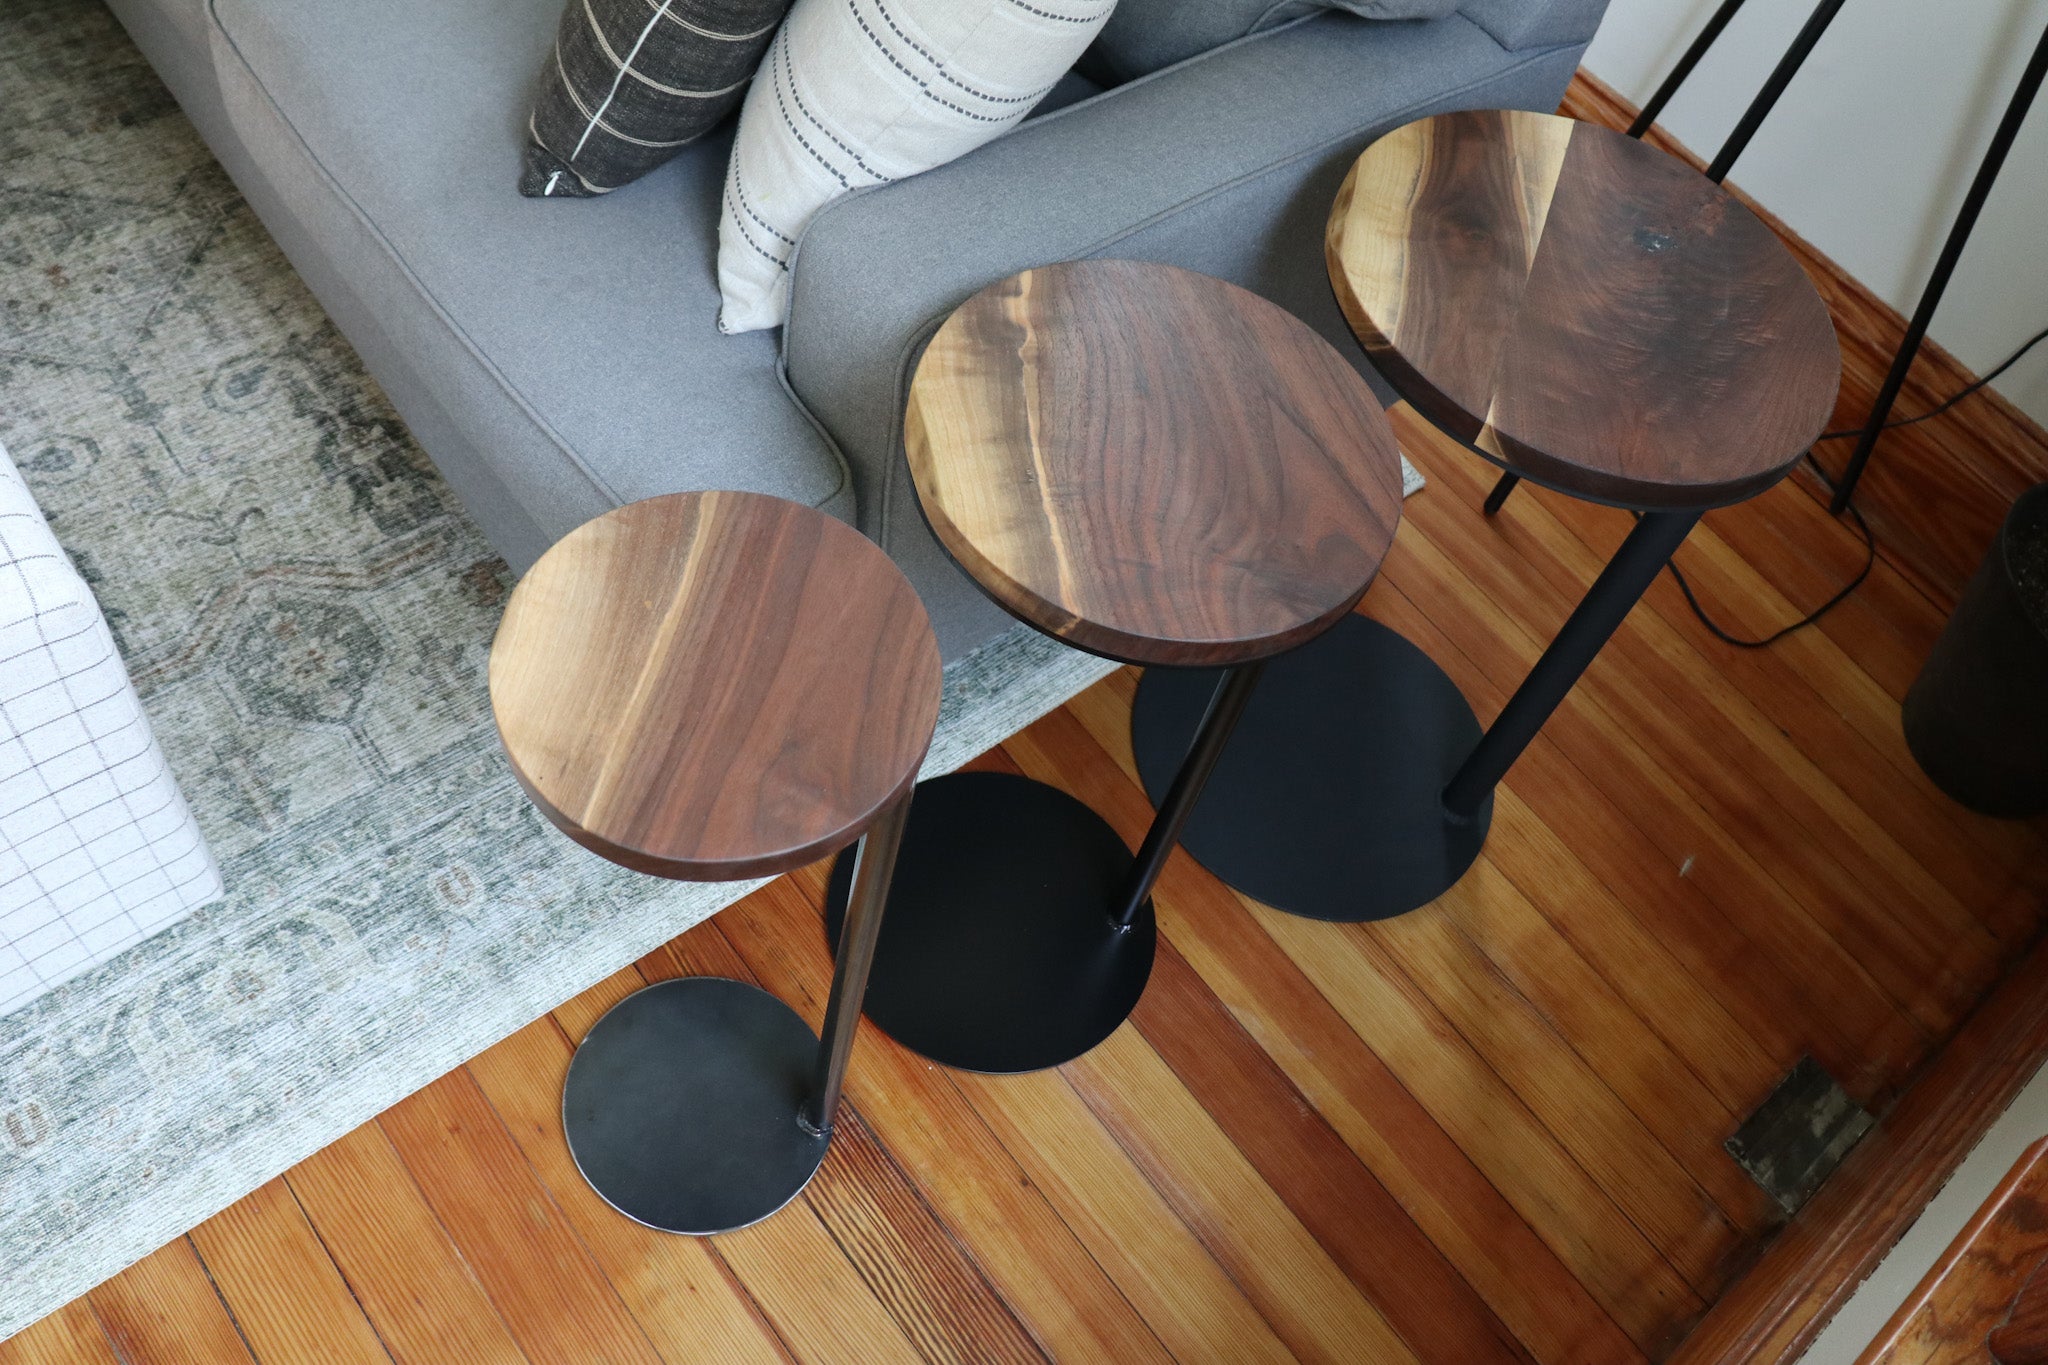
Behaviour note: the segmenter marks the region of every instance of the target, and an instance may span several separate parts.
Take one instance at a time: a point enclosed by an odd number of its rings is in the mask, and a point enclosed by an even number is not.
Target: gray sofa
[[[527,97],[562,0],[114,0],[110,3],[492,542],[519,569],[579,522],[623,502],[682,488],[737,487],[783,495],[855,521],[903,566],[927,602],[949,662],[1014,628],[944,557],[919,518],[899,451],[902,390],[917,349],[949,310],[983,284],[1029,265],[1098,254],[1160,259],[1239,281],[1302,315],[1366,368],[1332,301],[1322,267],[1321,224],[1345,166],[1377,134],[1428,112],[1467,107],[1555,108],[1606,0],[1472,0],[1442,20],[1382,22],[1319,12],[1106,91],[1072,75],[1038,116],[999,141],[934,172],[854,196],[823,212],[799,244],[785,328],[728,338],[716,332],[715,218],[730,134],[712,136],[648,178],[596,202],[527,201],[514,193]]]

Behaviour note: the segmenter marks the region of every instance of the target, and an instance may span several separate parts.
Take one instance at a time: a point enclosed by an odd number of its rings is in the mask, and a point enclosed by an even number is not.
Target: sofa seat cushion
[[[507,545],[487,508],[478,513],[517,565],[590,516],[623,502],[681,489],[736,488],[771,493],[846,515],[852,510],[842,461],[783,389],[772,336],[721,337],[716,330],[715,232],[730,129],[713,134],[638,182],[592,203],[544,202],[515,193],[534,78],[551,43],[562,0],[213,0],[215,66],[234,129],[277,203],[265,215],[413,425],[436,424],[426,444],[466,500],[479,486],[501,491],[537,528],[525,544]],[[317,260],[309,266],[293,241],[301,231]],[[469,454],[482,468],[450,468]]]

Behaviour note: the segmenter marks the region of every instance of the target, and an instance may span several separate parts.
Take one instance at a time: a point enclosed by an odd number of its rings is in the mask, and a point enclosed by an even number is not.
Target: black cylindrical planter
[[[2019,497],[1903,704],[1904,733],[1912,754],[1936,784],[1961,804],[1986,815],[2020,818],[2048,812],[2048,623],[2039,596],[2048,586],[2037,578],[2024,588],[2033,595],[2031,611],[2020,580],[2022,547],[2048,539],[2048,484],[2038,485]],[[2037,559],[2036,573],[2048,573]]]

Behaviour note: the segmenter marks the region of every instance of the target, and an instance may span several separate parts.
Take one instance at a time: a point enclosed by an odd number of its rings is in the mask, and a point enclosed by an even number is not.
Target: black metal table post
[[[1111,919],[1120,930],[1128,929],[1144,907],[1205,786],[1248,705],[1264,667],[1263,660],[1223,671],[1187,752],[1163,798],[1134,863],[1130,881]]]
[[[1492,792],[1649,587],[1700,518],[1700,511],[1645,513],[1477,745],[1444,789],[1442,803],[1446,818],[1461,824],[1473,820]]]
[[[1172,788],[1135,856],[1100,816],[1061,791],[1003,773],[960,773],[928,781],[907,835],[906,874],[898,881],[867,1007],[870,1019],[900,1043],[944,1065],[1005,1075],[1056,1066],[1093,1048],[1128,1016],[1148,981],[1157,939],[1150,894],[1265,668],[1256,662],[1227,670],[1208,689],[1203,718],[1177,759]],[[827,933],[835,944],[844,944],[852,870],[843,854],[827,890]]]
[[[857,845],[847,927],[839,942],[810,1097],[799,1116],[802,1126],[812,1134],[829,1138],[840,1103],[845,1073],[858,1026],[893,875],[912,800],[908,794],[877,819]]]
[[[570,1152],[587,1181],[614,1208],[636,1221],[666,1231],[705,1236],[744,1227],[777,1212],[803,1189],[826,1156],[911,798],[906,794],[875,820],[858,844],[850,929],[838,953],[821,1039],[791,1007],[756,986],[719,977],[685,977],[654,984],[622,1000],[592,1027],[571,1062],[563,1093],[563,1121]]]

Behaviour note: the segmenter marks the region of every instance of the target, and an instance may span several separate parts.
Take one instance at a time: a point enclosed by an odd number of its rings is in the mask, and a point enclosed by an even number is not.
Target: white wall
[[[2007,99],[2048,18],[2048,0],[1850,0],[1728,177],[1901,312],[1911,312]],[[1982,374],[2048,323],[2048,91],[2044,91],[2024,126],[1929,331],[1968,367]],[[1815,0],[1750,0],[1660,120],[1667,129],[1702,157],[1711,157],[1811,11]],[[1718,0],[1614,0],[1584,65],[1638,105],[1646,99],[1714,8]],[[2048,426],[2048,342],[2041,343],[1994,387]],[[1911,415],[1910,401],[1894,415]]]

